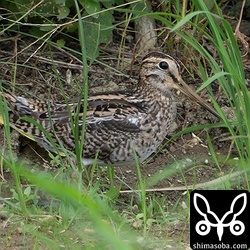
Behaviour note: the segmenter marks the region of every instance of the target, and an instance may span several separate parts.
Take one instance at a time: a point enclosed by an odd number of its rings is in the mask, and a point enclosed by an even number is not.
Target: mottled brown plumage
[[[85,137],[82,155],[84,164],[89,166],[96,156],[100,164],[119,166],[134,165],[134,151],[138,155],[139,161],[142,162],[153,153],[162,142],[168,133],[170,126],[175,118],[176,114],[175,100],[173,98],[171,91],[174,87],[180,90],[190,97],[194,99],[213,113],[216,114],[200,97],[190,90],[181,78],[179,65],[173,58],[165,54],[157,52],[153,52],[145,56],[141,63],[140,76],[137,89],[133,92],[117,92],[96,94],[89,96],[86,117],[86,124]],[[78,103],[67,105],[29,99],[8,94],[4,94],[10,110],[9,114],[11,126],[35,141],[49,151],[55,151],[54,145],[45,137],[46,133],[39,128],[42,126],[48,133],[56,144],[74,152],[75,148],[75,138],[73,134],[71,124],[77,110],[84,110],[76,104]],[[73,126],[78,126],[80,136],[83,123],[83,114],[79,113],[79,122]],[[28,121],[21,120],[23,116],[31,118],[41,125],[37,127]]]

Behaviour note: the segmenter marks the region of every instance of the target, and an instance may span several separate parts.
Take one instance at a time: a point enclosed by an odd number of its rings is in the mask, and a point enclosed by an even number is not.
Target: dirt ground
[[[27,97],[32,96],[43,99],[47,98],[49,93],[52,99],[57,102],[63,102],[64,98],[61,93],[58,75],[61,80],[68,99],[75,99],[79,94],[79,86],[83,86],[83,80],[80,62],[69,53],[55,47],[51,48],[52,52],[46,47],[37,51],[38,43],[30,47],[23,53],[16,53],[27,47],[34,41],[24,36],[15,37],[11,38],[9,34],[3,34],[2,39],[7,38],[4,43],[0,43],[0,61],[5,63],[0,63],[0,77],[4,88],[15,89],[15,94]],[[195,174],[192,168],[193,164],[186,168],[183,173],[178,173],[170,178],[165,178],[152,187],[159,196],[167,196],[166,206],[171,206],[178,198],[185,200],[182,196],[186,185],[194,184],[194,174],[197,183],[204,183],[214,179],[228,172],[231,166],[226,164],[221,170],[214,164],[207,143],[206,130],[198,131],[181,136],[169,143],[168,139],[175,133],[191,126],[202,124],[211,124],[219,121],[218,119],[198,105],[188,100],[179,93],[175,93],[178,109],[177,119],[172,132],[158,152],[148,159],[141,167],[142,176],[149,177],[158,172],[164,171],[165,167],[179,160],[189,161],[190,158],[196,165]],[[110,90],[131,88],[135,87],[138,79],[138,72],[140,60],[140,55],[133,64],[134,57],[130,43],[125,46],[122,60],[118,61],[119,44],[113,43],[102,48],[98,60],[120,71],[119,73],[96,62],[91,66],[89,74],[89,83],[90,93]],[[49,165],[50,159],[46,151],[37,145],[13,131],[12,136],[13,149],[19,157],[40,167],[42,171],[53,171],[53,167]],[[226,158],[229,154],[232,159],[236,153],[229,140],[222,140],[228,136],[228,132],[222,128],[208,130],[216,155]],[[6,248],[11,249],[23,249],[21,243],[23,237],[17,230],[9,231],[5,226],[7,218],[0,213],[0,228],[5,230],[0,232],[0,237],[10,237],[9,244]],[[135,187],[138,182],[137,171],[134,167],[116,168],[117,184],[119,184],[121,178],[129,187]],[[7,191],[13,178],[8,169],[4,169],[0,176],[5,186],[1,186],[1,197],[7,197],[11,194]],[[198,77],[191,78],[181,65],[183,69],[183,78],[193,89],[197,89],[201,83]],[[181,52],[175,51],[167,51],[163,47],[158,50],[177,56],[179,61],[184,63],[186,59],[181,57]],[[249,55],[244,58],[246,67],[246,82],[249,83],[250,63]],[[169,230],[169,234],[177,234],[182,231],[183,225],[177,225]],[[245,19],[242,33],[248,36],[250,22]],[[0,147],[5,147],[3,128],[0,126]],[[121,193],[119,199],[127,201],[130,194]],[[226,108],[227,104],[222,96],[219,101],[221,106]],[[203,98],[210,101],[206,92],[202,92]],[[80,50],[79,44],[70,44],[76,49]],[[220,90],[214,85],[215,95]],[[120,190],[128,190],[125,184]],[[170,188],[166,191],[160,191],[161,188]],[[188,230],[185,240],[188,244]],[[185,174],[185,181],[181,175]],[[14,64],[17,65],[14,71]]]

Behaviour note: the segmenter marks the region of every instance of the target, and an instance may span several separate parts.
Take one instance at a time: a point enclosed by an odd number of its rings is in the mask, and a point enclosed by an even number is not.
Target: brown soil
[[[76,99],[79,94],[78,84],[83,87],[82,73],[80,69],[81,64],[69,54],[54,48],[52,49],[52,53],[47,50],[31,55],[37,49],[33,46],[23,53],[14,56],[14,49],[20,51],[33,41],[25,37],[19,37],[17,40],[13,38],[0,44],[0,62],[8,62],[0,65],[0,71],[1,79],[5,88],[14,89],[17,95],[32,96],[43,99],[48,98],[48,92],[52,99],[58,102],[63,102],[64,98],[61,93],[61,88],[58,81],[58,76],[61,80],[68,99]],[[195,131],[193,135],[189,133],[179,137],[169,143],[167,138],[165,143],[158,153],[154,155],[141,167],[142,175],[148,177],[161,172],[176,161],[183,160],[188,164],[190,158],[194,162],[190,166],[170,177],[162,180],[152,187],[157,190],[148,193],[148,195],[155,194],[160,197],[167,196],[165,206],[171,208],[179,198],[179,203],[187,202],[187,198],[183,193],[186,185],[194,185],[194,179],[197,184],[212,180],[228,172],[232,165],[225,164],[221,170],[214,164],[207,144],[206,129],[199,131]],[[90,92],[95,92],[125,88],[133,88],[137,82],[139,56],[130,70],[133,57],[132,50],[128,45],[125,49],[123,62],[117,60],[118,45],[112,44],[102,50],[98,60],[114,68],[118,68],[122,73],[117,73],[108,68],[95,63],[91,66],[89,76]],[[194,125],[215,123],[219,120],[196,104],[188,100],[183,96],[176,93],[176,98],[178,102],[178,114],[172,134]],[[12,145],[13,149],[19,157],[37,165],[43,171],[53,171],[53,166],[49,166],[50,159],[46,151],[41,148],[35,143],[12,132]],[[24,237],[20,228],[16,228],[8,224],[8,214],[0,214],[0,246],[4,246],[4,249],[33,249],[25,247],[34,239],[25,236],[25,246],[23,242]],[[215,153],[219,156],[226,158],[228,154],[232,157],[236,154],[230,140],[222,140],[228,136],[226,129],[221,128],[208,130]],[[133,166],[124,168],[116,168],[115,173],[117,177],[116,182],[119,187],[121,178],[127,186],[123,185],[121,190],[127,190],[128,186],[136,188],[138,183],[137,171]],[[11,197],[10,188],[13,182],[13,176],[5,167],[1,175],[3,185],[1,185],[1,197]],[[183,224],[179,223],[168,230],[169,235],[178,235],[183,232]],[[186,82],[195,89],[199,86],[198,79],[190,79],[187,73],[183,71],[183,77]],[[118,198],[126,203],[131,200],[131,194],[122,192]],[[3,128],[0,126],[0,148],[5,147]],[[183,240],[188,244],[189,238],[187,229]],[[172,190],[164,191],[157,191],[158,188],[172,188]],[[12,64],[18,62],[15,76]],[[222,107],[227,105],[221,97],[220,102]],[[204,91],[203,98],[208,100],[208,95]],[[132,72],[132,78],[125,77],[124,72],[128,77]],[[246,70],[247,77],[249,73],[249,66]],[[107,178],[103,178],[103,182],[108,182]],[[183,190],[179,190],[175,187],[183,187]],[[186,59],[179,57],[180,62]],[[121,205],[120,209],[123,210],[125,205]],[[244,65],[249,65],[248,59]],[[181,54],[176,51],[172,54]],[[43,58],[49,59],[46,63]],[[103,177],[107,174],[104,170]],[[76,44],[75,49],[80,46]],[[0,201],[0,206],[4,205]],[[215,92],[219,91],[215,88]]]

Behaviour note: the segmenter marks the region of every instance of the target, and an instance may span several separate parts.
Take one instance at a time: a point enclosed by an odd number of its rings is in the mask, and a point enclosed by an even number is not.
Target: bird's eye
[[[159,63],[159,67],[164,70],[168,69],[169,66],[167,62],[165,61],[163,61]]]

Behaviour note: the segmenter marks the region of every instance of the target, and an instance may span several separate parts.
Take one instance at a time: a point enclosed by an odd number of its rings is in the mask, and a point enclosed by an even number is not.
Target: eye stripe
[[[170,76],[176,84],[179,84],[179,82],[177,78],[170,72],[168,72]]]
[[[176,59],[175,59],[169,55],[163,54],[165,53],[157,52],[152,52],[148,54],[142,59],[142,64],[147,63],[151,63],[156,62],[160,58],[164,60],[165,59],[169,59],[173,61],[174,61],[177,66],[179,72],[180,74],[180,66]]]

